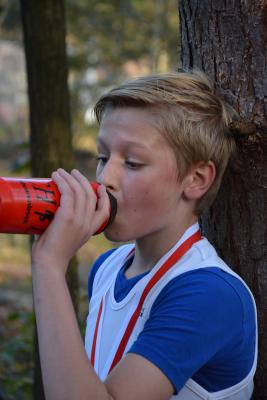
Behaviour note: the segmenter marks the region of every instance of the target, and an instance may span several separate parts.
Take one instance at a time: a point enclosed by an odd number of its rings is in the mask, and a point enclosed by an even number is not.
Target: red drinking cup
[[[47,227],[52,220],[57,209],[60,203],[60,193],[56,185],[51,179],[43,178],[20,178],[2,177],[0,180],[0,233],[41,234]],[[108,192],[110,203],[110,213],[109,217],[97,230],[94,234],[98,234],[104,231],[113,221],[115,217],[117,209],[117,204],[116,200],[112,194]],[[95,182],[88,182],[98,197],[97,190],[99,183]]]

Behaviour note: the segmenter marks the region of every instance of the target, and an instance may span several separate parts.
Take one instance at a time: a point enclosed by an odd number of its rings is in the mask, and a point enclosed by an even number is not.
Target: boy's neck
[[[135,249],[135,253],[133,261],[131,265],[124,275],[128,278],[130,278],[145,272],[151,269],[158,262],[160,258],[170,250],[180,239],[188,228],[197,222],[197,217],[193,217],[191,221],[187,221],[187,223],[181,224],[173,230],[169,229],[168,231],[160,231],[146,237],[136,240]]]

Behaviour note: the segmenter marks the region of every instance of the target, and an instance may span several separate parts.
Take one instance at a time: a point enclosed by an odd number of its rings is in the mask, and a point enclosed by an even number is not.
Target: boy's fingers
[[[88,197],[89,196],[91,197],[95,200],[97,200],[97,198],[96,194],[87,178],[78,171],[78,170],[75,169],[71,171],[71,175],[78,181],[84,190]]]
[[[96,194],[87,178],[76,169],[72,170],[70,174],[62,169],[60,169],[52,174],[52,178],[58,186],[61,193],[59,215],[63,215],[68,220],[66,213],[74,215],[77,223],[84,226],[85,232],[88,229],[93,230],[97,230],[109,216],[110,208],[110,202],[104,185],[100,185],[97,190],[97,194]]]
[[[71,172],[71,176],[73,176],[82,186],[86,192],[91,191],[92,189],[90,184],[87,178],[76,169],[73,169]]]
[[[75,169],[71,171],[71,177],[76,181],[83,193],[84,197],[83,196],[84,202],[81,206],[81,204],[77,204],[77,208],[82,206],[83,213],[82,211],[82,216],[84,219],[84,215],[90,215],[93,209],[94,212],[95,210],[97,199],[97,197],[90,184],[87,178],[78,171],[78,170]]]
[[[67,213],[70,215],[73,213],[74,207],[74,202],[72,190],[70,187],[63,174],[58,170],[58,171],[53,172],[51,176],[53,180],[56,184],[61,194],[60,201],[60,206],[56,214]]]

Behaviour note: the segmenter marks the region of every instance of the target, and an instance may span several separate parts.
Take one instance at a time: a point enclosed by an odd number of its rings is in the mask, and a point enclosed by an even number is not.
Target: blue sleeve
[[[93,286],[94,278],[97,272],[97,271],[101,265],[106,259],[110,254],[112,254],[115,249],[116,248],[109,250],[98,257],[94,263],[90,271],[88,279],[88,295],[89,301],[90,301],[92,294],[92,290]]]
[[[142,331],[132,346],[129,352],[139,354],[153,363],[168,377],[177,392],[181,389],[189,378],[193,378],[207,390],[216,391],[232,385],[240,381],[249,371],[253,363],[255,343],[255,317],[253,305],[250,295],[242,283],[234,277],[221,271],[213,274],[212,267],[200,270],[188,272],[174,279],[166,285],[157,298],[152,307],[150,315]]]

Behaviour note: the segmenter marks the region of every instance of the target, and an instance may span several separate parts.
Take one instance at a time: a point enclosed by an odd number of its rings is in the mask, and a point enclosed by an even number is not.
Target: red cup
[[[47,227],[52,220],[57,209],[60,203],[60,193],[56,185],[51,179],[43,178],[18,178],[2,177],[0,180],[0,233],[41,234]],[[110,213],[109,217],[97,230],[94,234],[98,234],[104,231],[105,228],[112,223],[115,217],[117,209],[117,203],[115,198],[108,192],[110,203]],[[98,197],[97,190],[99,185],[97,182],[89,182]]]

